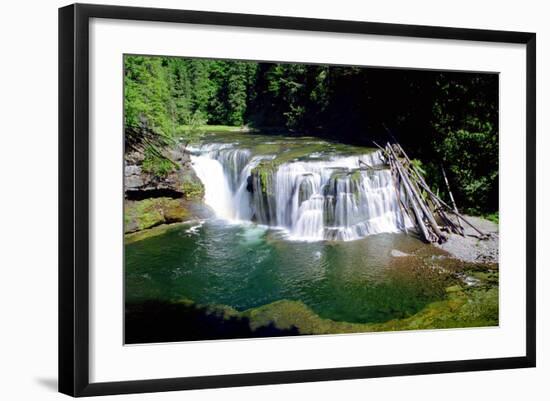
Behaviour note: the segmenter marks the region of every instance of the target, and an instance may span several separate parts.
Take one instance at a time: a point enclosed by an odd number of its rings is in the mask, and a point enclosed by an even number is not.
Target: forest
[[[459,208],[464,212],[498,219],[498,74],[337,66],[194,59],[171,57],[151,57],[126,55],[124,61],[124,88],[125,140],[127,148],[141,149],[145,155],[144,166],[161,175],[175,167],[161,150],[175,140],[193,141],[209,126],[245,127],[255,132],[314,136],[347,144],[373,146],[373,142],[397,141],[404,147],[432,187],[446,197],[442,168],[446,172]]]

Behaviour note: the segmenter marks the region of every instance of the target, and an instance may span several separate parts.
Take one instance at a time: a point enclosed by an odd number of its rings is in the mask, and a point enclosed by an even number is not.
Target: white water
[[[217,216],[225,219],[229,219],[233,218],[232,194],[228,184],[222,165],[218,160],[207,157],[199,156],[200,157],[192,156],[192,163],[197,175],[204,185],[205,189],[204,202],[214,210]]]
[[[410,219],[402,214],[391,173],[388,169],[370,170],[360,169],[363,165],[378,166],[382,164],[379,151],[359,156],[334,157],[329,160],[295,161],[280,165],[263,185],[267,190],[262,192],[260,177],[251,175],[251,171],[264,159],[275,156],[251,156],[250,151],[225,144],[209,144],[195,150],[196,155],[192,156],[193,167],[205,187],[205,203],[210,206],[219,218],[236,221],[254,221],[261,224],[283,228],[291,240],[314,241],[327,239],[352,240],[383,232],[397,232],[413,225]]]

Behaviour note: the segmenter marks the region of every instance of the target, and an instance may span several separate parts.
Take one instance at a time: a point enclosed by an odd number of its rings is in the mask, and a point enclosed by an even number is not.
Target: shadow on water
[[[287,336],[295,336],[300,334],[297,328],[285,329],[280,329],[271,324],[254,330],[250,328],[249,319],[241,317],[229,317],[213,313],[206,308],[195,305],[183,304],[153,300],[140,303],[125,303],[125,344],[206,340]]]

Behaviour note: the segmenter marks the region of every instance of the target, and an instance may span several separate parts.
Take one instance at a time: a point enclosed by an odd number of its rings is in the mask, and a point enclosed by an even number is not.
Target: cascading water
[[[204,202],[214,210],[217,216],[226,219],[231,219],[233,215],[232,193],[228,184],[222,164],[218,160],[207,157],[198,157],[192,156],[192,162],[197,175],[205,187]]]
[[[289,239],[308,241],[331,240],[355,240],[371,234],[386,232],[397,232],[413,225],[410,219],[400,211],[398,197],[390,170],[379,167],[383,164],[379,151],[357,156],[332,156],[327,160],[311,160],[286,162],[266,172],[253,171],[262,162],[276,157],[272,155],[252,155],[252,151],[229,144],[208,144],[193,150],[192,162],[198,176],[205,186],[205,201],[213,210],[218,217],[229,220],[248,221],[284,229],[288,234]]]

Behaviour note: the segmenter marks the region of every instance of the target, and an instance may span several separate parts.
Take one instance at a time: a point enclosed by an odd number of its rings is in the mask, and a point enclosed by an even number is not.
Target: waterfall
[[[229,220],[250,221],[286,230],[289,239],[310,241],[329,240],[355,240],[371,234],[386,232],[397,232],[413,225],[409,218],[401,212],[398,200],[401,195],[396,192],[390,169],[379,168],[383,163],[379,151],[357,156],[333,156],[326,160],[292,161],[279,165],[271,171],[260,174],[253,171],[263,160],[276,158],[272,155],[252,155],[252,151],[229,144],[207,144],[193,150],[192,162],[198,176],[205,186],[205,203],[210,206],[218,217]],[[371,169],[364,166],[376,167]]]
[[[233,213],[232,194],[222,165],[218,160],[206,157],[190,156],[198,177],[202,182],[205,188],[204,201],[208,205],[214,210],[217,216],[226,219],[233,219]]]

